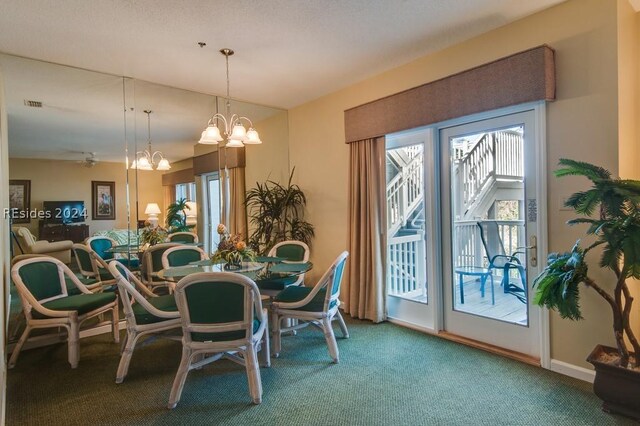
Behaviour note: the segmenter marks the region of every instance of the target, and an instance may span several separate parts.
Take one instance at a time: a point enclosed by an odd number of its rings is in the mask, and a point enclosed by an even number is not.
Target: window
[[[176,202],[182,199],[186,199],[186,201],[190,201],[195,202],[196,200],[196,186],[194,181],[189,183],[176,184]]]

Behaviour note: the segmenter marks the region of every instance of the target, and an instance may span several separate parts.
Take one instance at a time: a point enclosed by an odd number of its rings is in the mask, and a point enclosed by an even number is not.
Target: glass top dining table
[[[286,263],[282,262],[283,259],[276,258],[258,257],[255,261],[249,262],[242,262],[239,268],[227,269],[224,263],[215,263],[210,260],[199,261],[185,266],[172,267],[158,271],[157,275],[161,279],[180,279],[193,273],[206,272],[227,272],[238,273],[247,276],[257,283],[264,281],[268,281],[293,277],[303,274],[312,269],[312,262],[298,263]]]
[[[123,254],[132,253],[143,253],[146,249],[144,245],[128,245],[120,245],[114,246],[104,251],[111,253]],[[196,243],[178,243],[186,246],[204,247],[204,244],[200,242]]]

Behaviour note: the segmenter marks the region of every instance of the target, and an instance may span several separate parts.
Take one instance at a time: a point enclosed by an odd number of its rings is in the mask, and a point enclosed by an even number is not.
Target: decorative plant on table
[[[169,233],[180,232],[190,232],[194,227],[194,225],[186,225],[187,218],[185,212],[187,210],[191,210],[185,197],[167,206],[166,223]]]
[[[246,195],[246,203],[251,224],[253,225],[254,229],[249,238],[249,245],[257,252],[266,255],[276,243],[287,240],[296,240],[305,242],[309,247],[314,236],[314,227],[308,222],[304,221],[304,211],[306,204],[306,198],[304,193],[298,185],[292,184],[295,166],[292,171],[286,186],[268,179],[264,184],[256,183],[256,187],[248,191]]]
[[[629,407],[619,408],[627,402],[620,400],[609,400],[599,393],[598,379],[600,372],[594,359],[609,358],[617,353],[617,359],[612,362],[626,370],[630,367],[640,367],[640,346],[631,327],[630,317],[633,300],[626,280],[640,278],[640,181],[613,178],[608,170],[588,163],[565,159],[560,159],[561,168],[554,173],[558,177],[574,175],[588,178],[593,183],[590,189],[572,194],[564,204],[583,216],[569,221],[569,225],[588,224],[587,234],[595,237],[595,241],[585,247],[581,247],[579,239],[570,252],[550,254],[547,266],[534,282],[537,289],[534,300],[537,304],[557,311],[561,317],[576,320],[582,319],[579,302],[580,284],[592,289],[604,300],[612,311],[613,329],[617,349],[609,351],[599,345],[588,360],[597,367],[595,387],[596,394],[605,400],[605,410],[610,409],[630,415]],[[598,265],[613,272],[612,284],[596,282],[589,274],[589,267],[584,258],[598,246],[603,250]],[[640,401],[636,400],[631,415],[640,416]],[[630,353],[625,340],[625,335],[635,352],[635,357]],[[624,387],[616,387],[615,392],[621,395],[626,393]],[[640,387],[640,372],[628,371],[637,374],[636,380]],[[596,218],[590,216],[597,212]]]
[[[145,227],[144,227],[140,237],[142,244],[155,245],[166,241],[168,234],[167,230],[165,228],[158,226],[153,226],[149,221],[145,221]]]
[[[216,250],[212,255],[211,259],[215,262],[225,261],[228,269],[239,268],[242,261],[250,261],[255,259],[255,255],[254,251],[247,247],[247,245],[241,238],[240,234],[235,234],[231,235],[223,224],[218,224],[217,231],[221,238]]]

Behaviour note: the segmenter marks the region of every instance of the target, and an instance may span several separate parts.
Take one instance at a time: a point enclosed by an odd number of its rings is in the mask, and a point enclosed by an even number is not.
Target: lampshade
[[[216,144],[223,140],[219,128],[215,124],[207,125],[207,128],[202,132],[201,137],[199,143],[204,144]]]
[[[243,140],[244,144],[261,144],[262,142],[259,137],[258,132],[252,128],[251,128],[246,132],[246,137],[244,141]]]
[[[241,140],[235,139],[229,139],[228,144],[227,142],[226,147],[233,148],[239,148],[244,146],[244,145]]]
[[[162,170],[160,171],[170,170],[171,168],[171,167],[167,159],[163,158],[159,161],[159,162],[156,168],[156,170]]]
[[[230,135],[230,139],[238,140],[243,141],[246,137],[246,130],[244,126],[238,122],[233,127],[232,134]]]
[[[153,168],[150,162],[146,156],[142,156],[138,159],[137,164],[137,169],[141,170],[145,170],[148,171],[153,170]]]
[[[150,215],[157,215],[161,213],[161,211],[158,204],[156,203],[148,203],[145,210],[145,214]]]
[[[130,168],[133,169],[137,169],[137,160],[133,160],[131,163],[131,164]]]

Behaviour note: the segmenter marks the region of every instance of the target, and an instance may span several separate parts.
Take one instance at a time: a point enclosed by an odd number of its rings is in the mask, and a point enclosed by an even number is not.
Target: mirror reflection
[[[244,203],[244,191],[267,179],[280,180],[288,178],[288,119],[286,111],[234,100],[229,101],[231,112],[250,117],[264,144],[237,148],[197,143],[211,116],[226,111],[226,99],[125,77],[94,72],[0,53],[8,115],[10,170],[12,206],[26,214],[13,220],[13,256],[45,254],[57,257],[85,279],[72,244],[83,244],[92,236],[107,236],[122,245],[138,245],[145,220],[165,227],[170,207],[183,199],[191,208],[180,211],[183,222],[193,226],[206,253],[215,250],[217,224],[225,222],[246,236],[248,231]],[[20,316],[20,302],[12,286],[10,339],[15,341],[25,324],[15,320]],[[139,159],[150,146],[156,163],[155,171],[132,167],[132,162]],[[141,256],[129,249],[111,256],[140,262]],[[157,170],[160,159],[167,159],[170,170]]]

